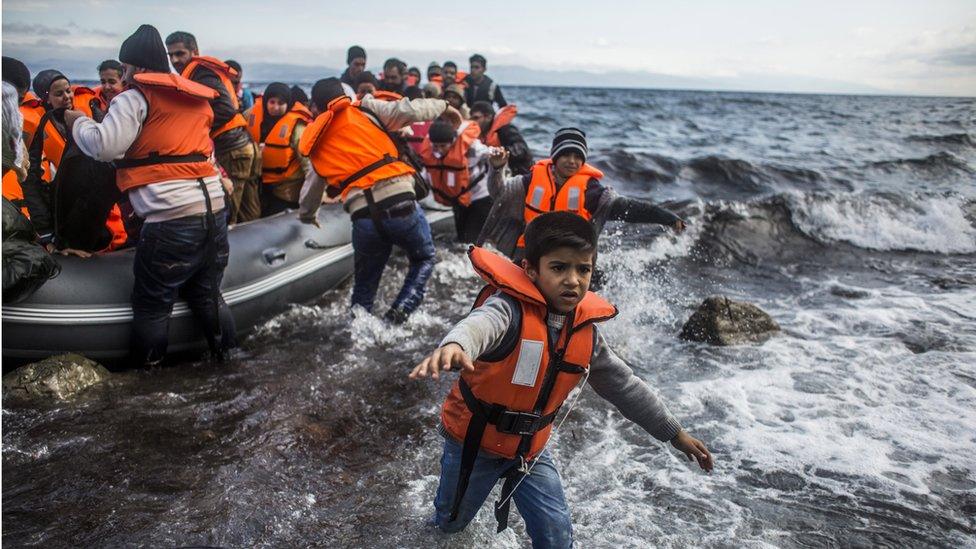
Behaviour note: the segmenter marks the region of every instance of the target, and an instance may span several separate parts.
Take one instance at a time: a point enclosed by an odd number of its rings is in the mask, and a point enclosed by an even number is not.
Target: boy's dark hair
[[[356,78],[356,86],[358,86],[365,83],[372,84],[374,87],[379,88],[380,83],[372,72],[368,71],[364,71]]]
[[[457,69],[457,65],[452,61],[447,61],[443,64],[442,68],[451,67]]]
[[[176,31],[167,36],[165,43],[168,46],[178,43],[182,43],[188,50],[195,51],[199,51],[196,39],[193,34],[183,31]]]
[[[469,59],[469,64],[479,63],[486,69],[487,65],[485,57],[479,54],[473,54]]]
[[[106,70],[112,70],[117,71],[120,77],[122,76],[124,71],[123,67],[121,63],[113,59],[109,59],[104,61],[99,64],[97,68],[97,72],[100,73]]]
[[[525,258],[533,267],[538,267],[541,257],[559,248],[569,248],[582,252],[592,251],[594,264],[596,259],[597,241],[597,234],[591,223],[575,213],[564,211],[557,211],[543,214],[537,217],[525,228]]]
[[[494,116],[495,112],[491,103],[486,101],[476,101],[470,108],[471,114],[478,113],[482,114],[486,116]]]
[[[223,62],[232,68],[237,71],[238,75],[241,75],[243,71],[240,63],[232,59],[228,59]]]

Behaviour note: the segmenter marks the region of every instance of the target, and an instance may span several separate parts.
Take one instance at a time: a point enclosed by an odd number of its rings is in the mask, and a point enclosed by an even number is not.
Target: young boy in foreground
[[[475,269],[488,283],[468,316],[453,328],[435,351],[412,370],[410,378],[438,377],[441,370],[462,370],[443,406],[439,428],[445,438],[440,481],[434,505],[436,525],[445,532],[459,532],[472,520],[499,479],[506,478],[495,513],[501,532],[507,525],[509,502],[513,499],[523,518],[534,547],[571,547],[572,525],[559,474],[546,447],[557,415],[564,402],[580,381],[587,380],[597,393],[658,440],[668,441],[707,471],[712,470],[712,457],[702,442],[687,434],[649,387],[609,347],[595,324],[616,316],[617,308],[588,290],[595,261],[597,238],[591,223],[572,212],[553,212],[536,217],[525,230],[526,256],[520,268],[507,259],[481,248],[472,248],[469,255]]]

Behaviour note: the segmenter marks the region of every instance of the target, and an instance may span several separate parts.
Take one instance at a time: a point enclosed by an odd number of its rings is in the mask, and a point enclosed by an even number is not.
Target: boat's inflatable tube
[[[260,322],[286,309],[288,304],[306,302],[333,288],[353,273],[350,217],[338,206],[322,206],[319,215],[321,229],[299,222],[294,211],[232,227],[229,232],[230,257],[222,283],[223,296],[233,312],[239,336],[245,336]],[[127,249],[86,259],[60,257],[62,272],[23,302],[2,307],[2,342],[4,358],[37,359],[63,352],[78,352],[93,359],[117,359],[127,355],[130,343],[132,311],[129,303],[133,280],[132,265],[135,249]],[[179,301],[174,308],[170,325],[169,351],[176,352],[205,348],[201,330],[184,302]],[[428,218],[435,231],[453,227],[451,212],[427,211]]]

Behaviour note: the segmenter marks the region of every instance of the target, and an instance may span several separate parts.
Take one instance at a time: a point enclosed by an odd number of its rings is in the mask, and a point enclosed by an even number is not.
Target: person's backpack
[[[60,272],[60,266],[56,261],[45,249],[35,242],[36,234],[30,222],[13,203],[3,197],[2,218],[3,225],[2,232],[2,303],[16,303],[27,298],[48,280],[57,276]]]

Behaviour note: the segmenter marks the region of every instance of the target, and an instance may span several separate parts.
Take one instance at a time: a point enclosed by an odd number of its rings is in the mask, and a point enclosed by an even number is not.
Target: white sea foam
[[[863,194],[824,196],[794,193],[789,195],[794,222],[806,234],[822,240],[847,242],[862,248],[876,250],[912,250],[943,253],[976,253],[976,230],[964,213],[965,199],[957,196],[939,197],[917,197],[909,204],[903,204],[904,196],[897,201],[887,195]]]

